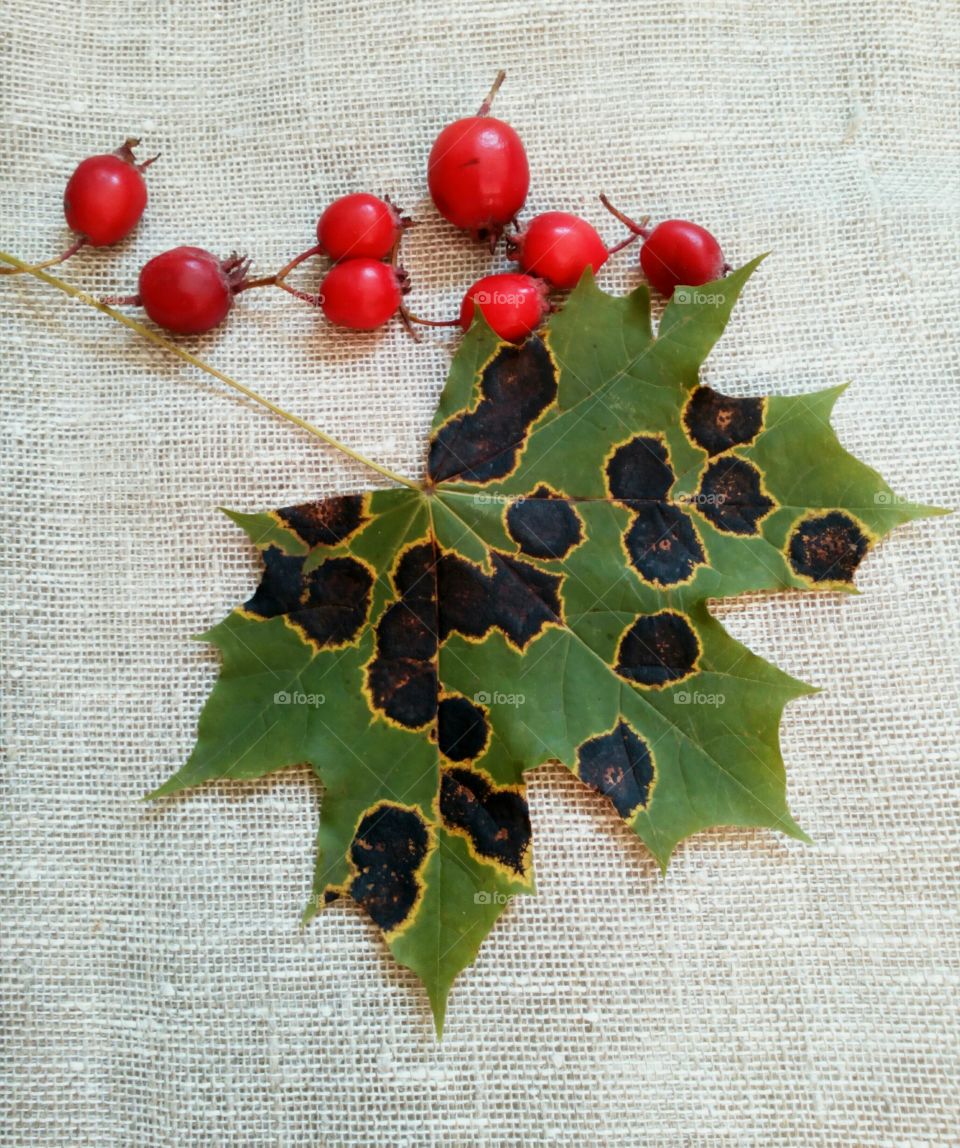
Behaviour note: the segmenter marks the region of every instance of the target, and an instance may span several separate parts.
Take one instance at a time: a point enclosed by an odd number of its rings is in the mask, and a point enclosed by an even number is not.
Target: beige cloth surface
[[[362,914],[340,903],[301,932],[320,794],[304,769],[258,784],[218,785],[151,809],[138,799],[184,760],[217,662],[191,639],[251,592],[258,565],[243,537],[215,508],[261,509],[367,486],[370,475],[284,424],[247,407],[113,324],[31,280],[1,282],[4,550],[3,997],[6,1085],[0,1143],[14,1145],[935,1145],[959,1143],[958,959],[958,520],[941,518],[900,530],[863,564],[860,596],[759,596],[717,609],[740,640],[825,692],[790,705],[782,729],[793,809],[815,848],[763,832],[714,831],[687,842],[665,878],[605,805],[555,765],[530,779],[540,895],[513,904],[453,992],[443,1044],[436,1044],[423,992],[389,957]],[[439,127],[478,105],[498,66],[510,71],[497,108],[524,136],[532,167],[529,211],[558,207],[586,212],[612,241],[620,232],[595,201],[601,188],[631,212],[696,218],[721,236],[733,264],[772,249],[709,364],[709,381],[734,393],[797,392],[851,380],[835,416],[840,438],[908,497],[949,505],[958,503],[957,265],[960,260],[960,9],[921,0],[684,0],[453,5],[188,0],[179,3],[6,1],[2,9],[0,243],[38,260],[67,242],[58,200],[73,163],[134,133],[163,155],[149,173],[151,204],[138,233],[118,250],[82,253],[62,273],[92,291],[130,292],[144,259],[179,242],[249,252],[265,273],[308,244],[319,208],[347,190],[388,192],[423,221],[405,245],[417,311],[446,316],[489,258],[437,219],[425,196],[426,153]],[[454,339],[441,331],[414,345],[398,325],[368,337],[338,334],[280,292],[245,295],[224,330],[188,346],[387,465],[415,475]],[[639,280],[633,252],[603,271],[602,285],[621,292]]]

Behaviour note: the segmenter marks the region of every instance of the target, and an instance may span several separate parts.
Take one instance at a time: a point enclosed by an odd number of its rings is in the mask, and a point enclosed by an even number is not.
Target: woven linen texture
[[[782,734],[793,813],[818,843],[811,848],[767,832],[712,831],[681,846],[666,879],[606,805],[555,764],[530,777],[539,895],[514,903],[453,991],[442,1045],[417,982],[388,957],[368,919],[342,902],[301,932],[321,792],[303,768],[254,784],[220,784],[150,808],[139,799],[185,759],[217,662],[191,639],[248,596],[258,574],[254,553],[217,505],[254,510],[362,488],[378,477],[243,402],[91,311],[26,278],[0,282],[3,499],[3,899],[4,1145],[409,1145],[936,1145],[958,1143],[958,562],[957,520],[935,519],[900,530],[865,561],[858,579],[863,596],[757,596],[716,608],[736,638],[824,692],[789,705]],[[612,243],[623,233],[595,200],[602,189],[631,213],[697,219],[721,237],[732,264],[771,249],[707,367],[709,383],[732,394],[794,393],[851,380],[834,420],[842,441],[915,500],[957,505],[960,8],[921,0],[592,0],[588,3],[182,2],[5,0],[1,18],[0,243],[37,260],[67,244],[59,197],[74,163],[136,134],[163,156],[149,172],[150,207],[136,234],[115,250],[81,252],[62,274],[93,292],[131,292],[144,259],[181,242],[249,253],[265,274],[308,245],[321,206],[352,189],[388,193],[423,222],[404,241],[417,312],[446,317],[491,259],[438,218],[425,194],[426,155],[442,124],[475,110],[499,66],[510,73],[496,106],[526,140],[533,178],[527,213],[556,207],[586,213]],[[279,291],[246,294],[223,330],[184,345],[390,467],[418,476],[426,432],[456,339],[440,330],[414,345],[397,323],[374,335],[339,334]],[[602,271],[601,285],[619,293],[639,282],[635,248]]]

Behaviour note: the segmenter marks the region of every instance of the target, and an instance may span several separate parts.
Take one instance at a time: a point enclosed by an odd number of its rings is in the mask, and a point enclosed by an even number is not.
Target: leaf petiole
[[[299,427],[320,440],[392,481],[416,490],[422,489],[417,483],[369,459],[307,421],[291,413],[187,351],[143,324],[97,300],[84,291],[56,277],[5,252],[0,251],[0,261],[7,264],[18,272],[30,275],[58,289],[68,296],[108,316],[152,343],[211,376],[285,420]]]

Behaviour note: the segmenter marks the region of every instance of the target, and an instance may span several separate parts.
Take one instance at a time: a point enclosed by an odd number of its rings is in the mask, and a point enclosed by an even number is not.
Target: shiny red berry
[[[235,291],[242,285],[248,262],[235,256],[225,261],[198,247],[181,246],[156,256],[143,266],[139,278],[139,299],[151,319],[161,327],[179,334],[198,334],[208,331],[221,323],[231,309]]]
[[[503,77],[502,72],[478,115],[458,120],[442,129],[433,146],[428,160],[428,183],[431,196],[439,212],[457,227],[495,242],[505,226],[523,207],[529,187],[529,168],[524,147],[516,131],[504,122],[488,115],[490,103]]]
[[[474,320],[475,308],[480,310],[489,325],[500,338],[513,342],[521,341],[538,328],[549,307],[546,284],[528,275],[505,273],[487,276],[474,283],[464,296],[460,314],[460,324],[466,331]]]
[[[78,165],[67,184],[64,195],[64,213],[68,226],[94,246],[109,246],[125,238],[139,222],[147,203],[147,188],[142,172],[153,160],[137,165],[132,148],[139,142],[131,139],[114,153],[91,156]]]
[[[640,263],[646,277],[656,290],[669,298],[678,285],[698,286],[721,277],[725,270],[724,256],[718,242],[707,230],[692,222],[680,220],[667,220],[656,226],[646,238],[640,252]]]
[[[317,239],[323,253],[335,261],[360,257],[382,259],[389,255],[397,239],[406,225],[392,204],[369,194],[357,193],[338,198],[324,211],[317,225]]]
[[[327,274],[320,287],[321,306],[328,319],[337,325],[356,330],[370,330],[385,324],[399,309],[402,298],[402,276],[392,265],[369,258],[355,258],[336,264]]]
[[[543,278],[557,288],[566,289],[574,287],[588,265],[595,273],[607,261],[608,251],[597,231],[586,221],[572,214],[554,211],[538,215],[515,235],[507,238],[512,256],[526,272]]]

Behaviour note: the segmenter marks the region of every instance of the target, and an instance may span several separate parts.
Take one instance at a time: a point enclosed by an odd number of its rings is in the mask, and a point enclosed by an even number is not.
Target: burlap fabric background
[[[301,932],[320,792],[304,769],[258,784],[219,785],[151,809],[138,800],[186,756],[216,659],[190,639],[250,593],[258,565],[242,536],[215,507],[264,508],[368,485],[371,476],[287,426],[252,410],[104,319],[31,280],[0,283],[3,354],[5,780],[2,974],[7,1084],[0,1142],[13,1145],[870,1145],[958,1143],[958,1084],[957,521],[944,518],[901,530],[863,564],[860,596],[758,597],[719,608],[730,629],[756,651],[826,691],[790,705],[782,732],[793,810],[819,844],[811,849],[768,832],[713,831],[685,844],[666,879],[605,806],[554,765],[530,781],[540,895],[513,905],[455,989],[441,1046],[417,983],[387,957],[369,921],[342,903]],[[497,107],[527,141],[533,177],[529,207],[585,211],[612,240],[620,231],[595,202],[601,188],[631,211],[696,217],[722,237],[732,263],[772,248],[710,364],[709,381],[734,393],[797,392],[852,379],[835,418],[841,438],[909,497],[957,503],[960,13],[953,5],[906,0],[431,4],[6,2],[2,14],[2,246],[38,259],[66,242],[58,198],[75,161],[135,133],[164,155],[151,171],[148,218],[120,250],[80,255],[63,274],[95,291],[131,291],[143,259],[180,242],[249,252],[264,273],[307,244],[320,207],[347,190],[387,191],[424,221],[405,248],[418,311],[445,316],[489,259],[437,219],[425,196],[425,157],[438,128],[477,106],[499,65],[511,72]],[[398,326],[368,337],[341,335],[279,292],[245,296],[224,330],[189,346],[392,468],[419,474],[425,434],[455,340],[441,331],[415,346]],[[634,252],[602,273],[608,290],[636,283]]]

